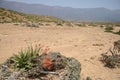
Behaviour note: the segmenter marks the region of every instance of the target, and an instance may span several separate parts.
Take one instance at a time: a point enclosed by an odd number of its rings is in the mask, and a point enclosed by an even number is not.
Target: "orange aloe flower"
[[[42,63],[43,67],[44,68],[48,70],[52,70],[53,68],[54,62],[52,62],[49,56],[47,56],[43,59]]]

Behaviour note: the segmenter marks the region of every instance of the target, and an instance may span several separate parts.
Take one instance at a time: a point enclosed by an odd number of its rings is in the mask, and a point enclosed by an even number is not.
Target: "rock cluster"
[[[38,62],[36,66],[31,69],[27,71],[21,70],[18,71],[13,69],[10,67],[8,67],[12,65],[8,63],[10,63],[10,59],[8,59],[5,63],[0,66],[0,80],[80,80],[81,65],[76,59],[72,58],[68,58],[64,56],[59,53],[53,52],[51,52],[47,54],[43,54],[36,58],[34,59]]]

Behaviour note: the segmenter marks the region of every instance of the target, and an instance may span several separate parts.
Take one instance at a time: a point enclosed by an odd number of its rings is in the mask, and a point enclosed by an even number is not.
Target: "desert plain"
[[[101,54],[105,52],[112,46],[114,41],[120,40],[120,36],[115,34],[104,32],[103,28],[90,26],[84,27],[80,27],[72,26],[74,27],[62,26],[57,26],[53,24],[52,24],[49,26],[41,26],[38,28],[33,28],[27,27],[20,25],[15,25],[11,23],[6,23],[8,24],[0,24],[0,63],[4,63],[3,62],[14,54],[16,54],[22,49],[24,49],[30,45],[34,45],[39,44],[46,46],[49,46],[50,50],[51,51],[55,52],[59,52],[63,55],[67,56],[68,57],[73,57],[77,59],[81,64],[82,71],[81,72],[81,80],[83,80],[88,76],[89,76],[94,80],[120,80],[120,70],[119,68],[111,69],[108,68],[103,65],[100,61]],[[120,27],[116,27],[115,30],[116,30],[120,29]]]

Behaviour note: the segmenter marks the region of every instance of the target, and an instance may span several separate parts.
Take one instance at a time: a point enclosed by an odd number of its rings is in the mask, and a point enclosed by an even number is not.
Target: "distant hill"
[[[17,2],[7,1],[1,0],[0,3],[0,7],[11,9],[16,11],[26,13],[33,14],[37,14],[46,15],[58,17],[66,20],[82,21],[91,21],[100,22],[98,21],[105,22],[120,22],[120,10],[111,10],[104,8],[76,8],[64,7],[54,6],[50,6],[39,4],[29,4]]]
[[[0,21],[1,23],[4,22],[2,23],[7,22],[29,22],[27,21],[34,22],[57,22],[55,23],[60,22],[65,22],[63,20],[55,17],[46,16],[40,15],[26,14],[15,11],[2,8],[0,8]]]

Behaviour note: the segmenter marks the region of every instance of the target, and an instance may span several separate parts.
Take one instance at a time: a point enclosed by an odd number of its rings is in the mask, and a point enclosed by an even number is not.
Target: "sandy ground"
[[[81,79],[83,80],[88,76],[89,76],[94,80],[120,80],[120,69],[110,69],[104,66],[99,60],[100,54],[104,52],[110,48],[113,42],[120,39],[120,36],[115,34],[109,33],[104,32],[104,30],[98,27],[65,27],[67,26],[61,27],[57,27],[54,25],[48,27],[46,26],[42,26],[39,28],[32,28],[20,26],[16,26],[12,24],[0,24],[0,63],[3,63],[6,59],[19,51],[21,51],[19,50],[28,46],[28,45],[39,44],[39,43],[43,45],[48,46],[51,48],[51,51],[55,51],[60,52],[64,55],[68,57],[73,57],[80,61],[80,62],[82,66]],[[99,44],[99,46],[95,46],[95,44]]]

